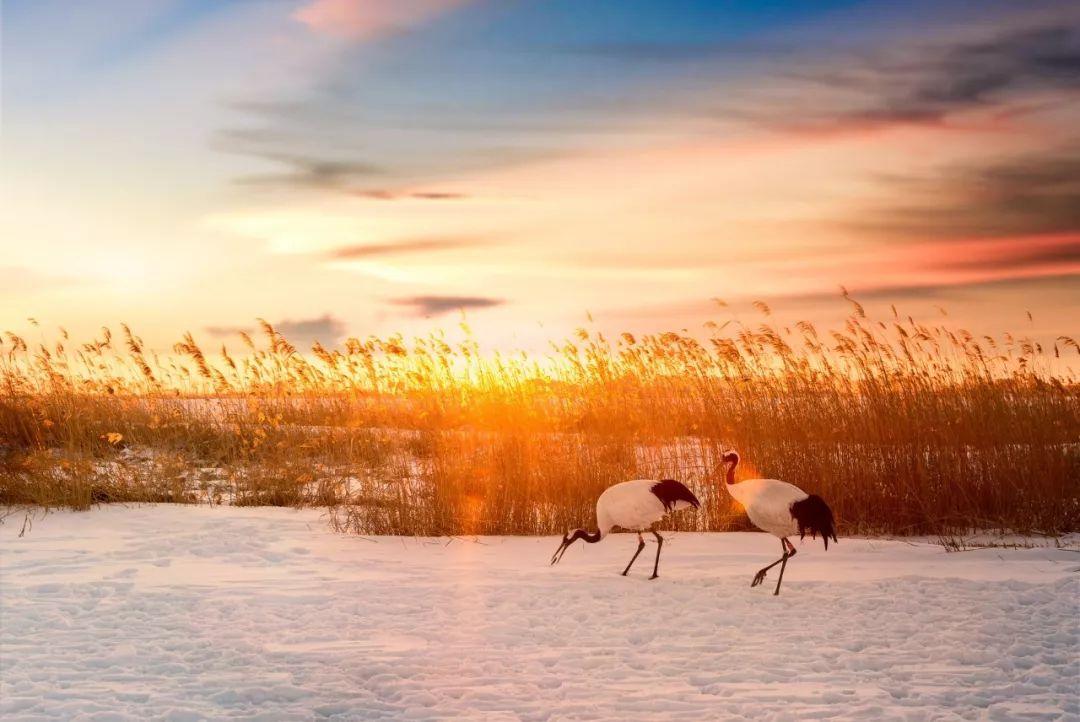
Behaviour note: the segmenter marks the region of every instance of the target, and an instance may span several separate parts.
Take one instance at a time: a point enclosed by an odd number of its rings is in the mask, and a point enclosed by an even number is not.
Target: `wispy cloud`
[[[849,294],[858,301],[871,300],[897,302],[919,299],[931,299],[944,300],[957,297],[962,294],[1003,288],[1025,289],[1038,292],[1061,291],[1068,292],[1076,283],[1076,274],[1057,274],[1053,275],[1013,278],[1003,278],[954,283],[896,284],[877,286],[863,286],[855,285],[848,287]],[[783,295],[775,295],[769,298],[793,302],[814,302],[839,297],[838,291],[829,291]]]
[[[341,189],[348,191],[358,184],[386,176],[387,168],[367,158],[357,158],[355,152],[342,145],[313,143],[305,132],[312,120],[303,104],[287,102],[249,101],[226,104],[228,108],[263,120],[274,119],[275,127],[222,128],[213,135],[211,144],[214,149],[226,153],[247,156],[277,166],[280,170],[246,174],[235,179],[236,183],[243,186],[305,190]],[[285,125],[277,121],[289,121]],[[296,123],[296,128],[287,124]]]
[[[1052,275],[1067,270],[1080,271],[1080,232],[1056,236],[1010,239],[1003,243],[997,244],[992,253],[977,253],[949,259],[936,265],[945,270],[998,272],[1005,271],[1023,276],[1034,269],[1048,269]]]
[[[458,192],[436,191],[404,191],[389,189],[355,190],[354,195],[365,199],[389,201],[398,200],[462,200],[468,198],[467,194]]]
[[[861,127],[897,124],[940,124],[963,112],[1005,106],[1020,96],[1047,91],[1068,91],[1080,88],[1080,31],[1075,17],[1036,26],[999,28],[981,37],[931,43],[910,40],[906,46],[872,53],[868,58],[842,58],[839,64],[786,73],[788,77],[823,88],[825,105],[815,107],[812,94],[805,96],[800,117],[792,121],[787,111],[775,117],[776,107],[764,108],[758,119],[796,128],[825,129],[839,125]]]
[[[392,255],[419,253],[456,249],[481,245],[485,243],[484,239],[465,237],[452,237],[448,238],[419,238],[401,241],[394,243],[363,244],[341,247],[330,250],[325,255],[328,259],[339,260],[350,260]]]
[[[287,170],[279,173],[269,173],[245,176],[236,180],[241,185],[320,189],[340,188],[355,183],[359,180],[377,176],[384,172],[382,168],[367,162],[343,158],[331,159],[323,157],[284,154],[286,153],[260,152],[259,156],[286,166]]]
[[[315,32],[356,40],[365,40],[387,34],[398,33],[431,20],[470,1],[468,0],[314,0],[296,11],[292,16]]]
[[[410,307],[415,316],[435,316],[458,310],[480,309],[498,306],[505,303],[504,299],[475,296],[436,295],[420,295],[393,299],[389,303],[399,306]]]
[[[879,180],[899,198],[893,206],[869,208],[849,225],[859,230],[903,238],[992,236],[1080,231],[1080,144],[1049,150],[940,169],[936,174],[918,177],[887,177]]]

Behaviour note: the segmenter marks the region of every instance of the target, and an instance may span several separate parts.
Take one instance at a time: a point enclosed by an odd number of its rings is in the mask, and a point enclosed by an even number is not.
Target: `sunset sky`
[[[531,348],[583,324],[589,312],[602,330],[698,329],[709,318],[752,317],[749,301],[763,298],[783,317],[832,321],[848,310],[837,291],[841,283],[868,306],[932,318],[940,305],[973,330],[1051,335],[1080,332],[1080,5],[1068,2],[786,2],[378,0],[5,0],[3,6],[3,185],[0,218],[0,330],[26,331],[28,316],[83,337],[126,320],[152,345],[166,347],[188,328],[201,340],[219,341],[265,317],[300,342],[455,325],[462,309],[484,342]]]

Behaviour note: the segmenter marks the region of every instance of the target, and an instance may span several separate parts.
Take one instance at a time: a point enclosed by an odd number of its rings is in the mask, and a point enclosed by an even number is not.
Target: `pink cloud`
[[[927,271],[940,273],[960,282],[977,282],[1006,278],[1069,274],[1080,272],[1080,233],[1066,232],[1062,233],[1035,234],[989,239],[948,240],[915,247],[916,255],[922,249],[923,253],[910,259],[913,265]]]
[[[803,268],[811,267],[814,271],[812,276],[825,285],[840,279],[865,279],[853,287],[857,292],[928,287],[963,286],[999,281],[1030,279],[1080,274],[1080,232],[1021,235],[997,238],[942,239],[897,247],[866,249],[848,256],[843,255],[824,258],[817,262],[801,258],[796,263]]]
[[[442,14],[465,4],[471,0],[313,0],[294,12],[293,18],[306,25],[315,32],[358,40],[363,40],[401,31],[428,21]]]

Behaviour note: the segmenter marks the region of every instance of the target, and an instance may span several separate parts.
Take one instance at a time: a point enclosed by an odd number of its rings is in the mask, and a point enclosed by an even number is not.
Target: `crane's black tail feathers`
[[[669,512],[674,509],[677,502],[682,501],[687,503],[695,508],[700,508],[700,502],[692,492],[683,484],[675,480],[667,479],[658,482],[651,487],[651,491],[663,504],[665,511]]]
[[[807,532],[811,533],[812,538],[816,539],[818,534],[822,535],[826,551],[828,548],[830,536],[833,541],[837,542],[834,517],[831,510],[822,498],[816,495],[810,495],[805,499],[791,504],[791,513],[798,525],[800,539],[804,538]]]

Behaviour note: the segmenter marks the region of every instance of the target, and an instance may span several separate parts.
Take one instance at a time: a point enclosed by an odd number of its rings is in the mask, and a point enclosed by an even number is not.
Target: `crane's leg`
[[[793,546],[789,548],[789,544],[785,538],[781,538],[783,554],[781,558],[757,572],[750,586],[755,587],[761,584],[765,579],[767,571],[779,564],[786,564],[786,560],[796,552]]]
[[[645,544],[640,532],[638,533],[639,544],[635,553],[625,569],[622,573],[623,576],[626,576],[630,570],[631,566],[644,548]]]
[[[658,577],[658,567],[661,549],[664,539],[654,528],[652,532],[656,538],[658,545],[653,573],[650,579],[654,579]]]
[[[784,570],[787,566],[787,560],[795,556],[795,547],[782,536],[780,541],[784,543],[784,563],[780,564],[780,577],[777,581],[777,590],[772,592],[772,596],[774,597],[780,594],[780,583],[784,581]]]

